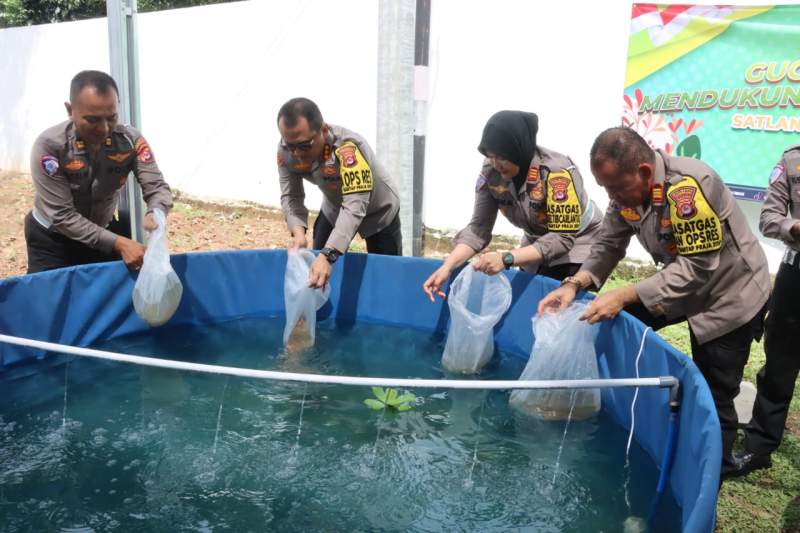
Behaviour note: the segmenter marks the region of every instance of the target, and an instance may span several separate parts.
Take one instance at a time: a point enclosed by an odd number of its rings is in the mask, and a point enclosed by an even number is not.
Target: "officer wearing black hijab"
[[[599,230],[603,214],[588,197],[578,168],[569,157],[537,145],[538,119],[537,114],[519,111],[500,111],[491,117],[484,128],[478,150],[485,158],[475,186],[475,204],[471,221],[454,238],[455,247],[442,264],[423,284],[423,289],[432,301],[437,293],[444,298],[441,288],[455,268],[482,251],[490,242],[498,211],[523,232],[520,248],[508,251],[483,253],[473,266],[477,270],[493,275],[513,266],[519,266],[529,272],[546,275],[559,280],[575,273],[588,255],[593,237]]]

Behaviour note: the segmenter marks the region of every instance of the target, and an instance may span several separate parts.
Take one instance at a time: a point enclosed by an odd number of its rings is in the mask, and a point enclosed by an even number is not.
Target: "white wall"
[[[278,107],[291,96],[306,95],[319,103],[326,120],[360,132],[375,146],[377,87],[378,2],[370,0],[308,0],[280,2],[254,0],[139,15],[139,43],[143,129],[171,186],[202,197],[248,200],[279,206],[279,191],[274,161],[278,134],[274,120]],[[581,170],[590,195],[604,209],[608,200],[589,173],[588,150],[597,133],[620,122],[631,4],[629,0],[554,0],[534,2],[526,0],[460,1],[436,0],[432,1],[429,116],[427,132],[424,221],[430,227],[459,229],[469,220],[481,157],[476,149],[485,120],[500,108],[535,111],[540,117],[539,143],[571,156]],[[27,170],[30,145],[42,130],[66,117],[62,102],[67,98],[69,80],[77,71],[88,68],[109,69],[106,19],[96,20],[0,30],[0,168]],[[520,234],[499,216],[496,232]],[[307,186],[308,206],[319,206],[319,192]],[[773,268],[781,245],[767,246]],[[756,219],[759,205],[745,206],[751,220]],[[792,3],[736,0],[735,4]],[[636,257],[647,257],[637,245],[629,251]]]

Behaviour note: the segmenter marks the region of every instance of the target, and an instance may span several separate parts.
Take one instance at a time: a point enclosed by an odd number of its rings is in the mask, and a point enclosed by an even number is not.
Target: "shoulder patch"
[[[551,171],[547,177],[547,226],[549,231],[564,232],[577,232],[581,226],[582,211],[579,199],[569,170],[565,169],[558,171]]]
[[[773,169],[769,177],[769,183],[770,185],[776,182],[784,171],[785,169],[784,165],[780,161]]]
[[[49,155],[43,155],[40,161],[41,165],[44,172],[49,176],[53,177],[58,173],[59,169],[59,163],[58,159],[53,156]]]
[[[139,162],[146,164],[153,162],[153,155],[148,143],[147,142],[144,137],[140,137],[135,144],[135,149]]]
[[[718,250],[722,247],[723,239],[723,232],[721,222],[711,206],[708,202],[696,180],[689,176],[684,176],[681,181],[669,188],[667,198],[669,205],[671,221],[678,253],[682,255],[689,255]]]
[[[482,174],[480,174],[475,184],[475,192],[478,192],[487,186],[487,181],[486,177]]]
[[[277,166],[280,167],[284,166],[285,162],[284,157],[281,150],[278,150],[277,155]]]
[[[340,163],[341,185],[341,190],[343,195],[358,193],[368,192],[372,191],[373,185],[373,178],[371,169],[355,143],[348,141],[334,151]]]

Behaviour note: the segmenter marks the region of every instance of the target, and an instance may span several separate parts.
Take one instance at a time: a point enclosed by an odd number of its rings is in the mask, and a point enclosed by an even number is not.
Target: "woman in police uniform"
[[[519,111],[500,111],[491,117],[484,128],[478,151],[486,157],[475,187],[475,205],[470,223],[454,237],[455,246],[442,265],[423,283],[423,289],[432,301],[435,294],[444,295],[441,289],[453,270],[485,248],[490,242],[498,211],[524,232],[520,248],[503,252],[486,252],[474,264],[475,269],[492,275],[516,265],[530,272],[546,275],[560,280],[575,273],[588,255],[593,237],[599,231],[602,215],[585,191],[580,173],[570,157],[537,145],[538,118],[536,114]]]

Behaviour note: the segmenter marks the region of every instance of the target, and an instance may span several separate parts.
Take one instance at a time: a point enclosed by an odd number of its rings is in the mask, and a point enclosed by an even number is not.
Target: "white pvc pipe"
[[[667,377],[579,380],[473,380],[421,379],[362,377],[297,373],[251,369],[194,363],[112,352],[53,343],[0,334],[0,342],[16,345],[42,349],[53,352],[95,358],[155,367],[252,378],[313,383],[366,386],[488,390],[486,389],[575,389],[598,388],[640,387],[669,387],[678,381],[672,376]]]

